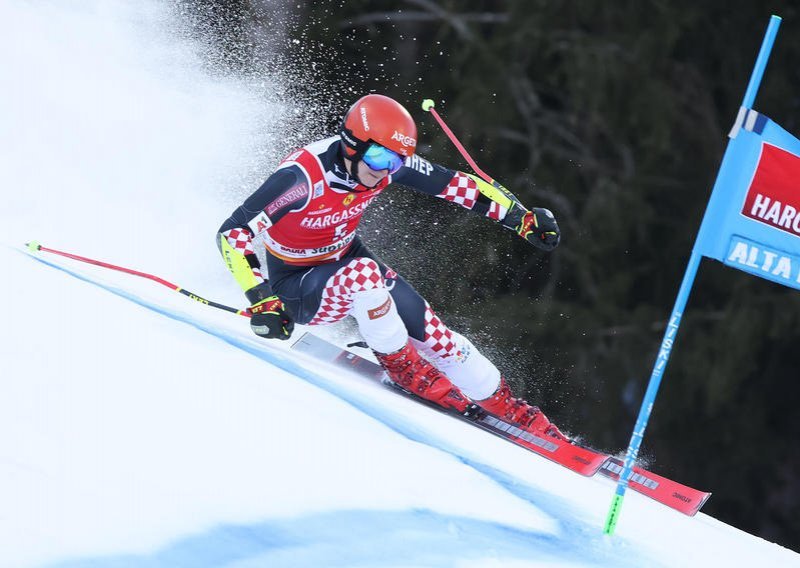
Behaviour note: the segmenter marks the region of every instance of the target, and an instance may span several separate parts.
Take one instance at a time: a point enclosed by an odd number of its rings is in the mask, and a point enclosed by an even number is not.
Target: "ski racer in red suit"
[[[552,250],[559,243],[560,233],[552,213],[546,209],[525,209],[513,195],[469,174],[445,168],[415,155],[417,133],[414,121],[405,108],[391,98],[372,93],[355,102],[343,119],[339,136],[317,141],[287,156],[272,175],[219,227],[218,245],[226,264],[249,299],[253,333],[266,338],[289,339],[295,323],[321,326],[353,315],[360,333],[392,380],[418,395],[441,406],[464,412],[471,401],[532,431],[566,439],[538,408],[514,397],[501,373],[468,339],[448,328],[419,294],[362,243],[356,231],[362,215],[370,203],[394,181],[457,204],[502,224],[541,249]],[[266,275],[255,253],[255,246],[266,246]]]

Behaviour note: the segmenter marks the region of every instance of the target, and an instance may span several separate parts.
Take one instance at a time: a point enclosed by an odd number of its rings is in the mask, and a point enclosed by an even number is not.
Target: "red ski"
[[[546,436],[538,436],[522,429],[514,424],[487,412],[476,405],[463,415],[449,412],[453,416],[529,450],[584,476],[592,476],[598,473],[617,481],[622,470],[622,460],[588,448]],[[358,355],[341,348],[307,332],[291,348],[313,355],[316,358],[347,369],[374,380],[402,394],[442,412],[446,410],[420,398],[389,381],[381,366]],[[697,490],[636,466],[629,482],[629,488],[689,516],[694,516],[708,499],[712,493]]]
[[[649,497],[689,516],[694,516],[710,497],[711,493],[692,488],[656,474],[636,466],[633,469],[633,474],[629,481],[629,488]],[[609,456],[607,460],[600,469],[599,473],[617,481],[623,469],[623,460],[618,458]]]

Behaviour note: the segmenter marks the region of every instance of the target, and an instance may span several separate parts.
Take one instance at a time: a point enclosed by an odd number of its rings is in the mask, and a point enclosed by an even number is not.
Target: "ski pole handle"
[[[25,244],[31,253],[42,252],[46,252],[101,267],[148,279],[167,287],[186,296],[191,299],[203,304],[249,318],[251,315],[248,310],[242,310],[221,304],[204,298],[195,294],[157,276],[82,256],[46,247],[35,241]]]

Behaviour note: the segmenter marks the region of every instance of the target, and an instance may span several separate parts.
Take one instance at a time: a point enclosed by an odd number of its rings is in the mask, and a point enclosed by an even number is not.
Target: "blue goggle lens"
[[[399,170],[402,166],[404,162],[404,158],[398,154],[380,145],[373,143],[368,148],[363,157],[364,163],[371,169],[376,171],[387,170],[392,174]]]

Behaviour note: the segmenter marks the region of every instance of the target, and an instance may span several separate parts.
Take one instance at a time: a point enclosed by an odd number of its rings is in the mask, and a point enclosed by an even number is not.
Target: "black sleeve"
[[[234,228],[241,228],[253,232],[248,224],[262,213],[266,214],[272,224],[276,223],[287,213],[302,206],[308,197],[309,190],[306,178],[299,166],[294,165],[278,170],[269,177],[256,192],[246,199],[220,227],[219,232],[223,233]]]
[[[456,172],[443,166],[431,162],[416,154],[406,159],[405,163],[392,177],[392,181],[412,188],[423,193],[435,196],[439,195],[446,189]]]
[[[392,181],[409,187],[420,192],[454,202],[480,215],[496,218],[490,211],[492,203],[490,199],[478,191],[475,183],[462,172],[433,163],[415,154],[414,156],[407,158],[405,164],[392,177]],[[470,199],[461,199],[462,190],[470,194]]]

